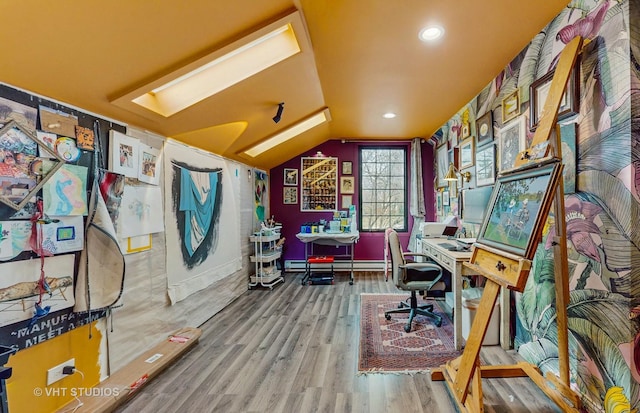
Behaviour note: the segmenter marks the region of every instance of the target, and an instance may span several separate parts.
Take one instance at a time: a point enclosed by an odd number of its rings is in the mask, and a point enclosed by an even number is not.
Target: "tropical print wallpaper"
[[[515,346],[521,356],[541,369],[559,374],[555,293],[554,257],[551,240],[555,232],[554,219],[562,219],[566,221],[570,296],[567,307],[568,317],[571,386],[581,394],[586,411],[625,412],[640,411],[640,304],[639,300],[640,268],[639,194],[640,182],[640,2],[624,0],[574,0],[532,40],[490,84],[441,128],[434,138],[441,144],[446,141],[451,148],[461,141],[460,131],[467,125],[473,137],[487,132],[476,130],[475,120],[492,111],[496,165],[503,149],[501,131],[513,132],[512,122],[522,122],[526,143],[533,138],[530,87],[534,85],[537,98],[544,95],[540,79],[554,70],[558,57],[564,46],[576,36],[583,36],[585,43],[577,64],[575,97],[565,95],[567,107],[559,118],[565,143],[565,131],[570,129],[573,141],[562,144],[565,158],[565,217],[550,216],[544,229],[542,242],[538,247],[525,290],[516,295],[516,329]]]

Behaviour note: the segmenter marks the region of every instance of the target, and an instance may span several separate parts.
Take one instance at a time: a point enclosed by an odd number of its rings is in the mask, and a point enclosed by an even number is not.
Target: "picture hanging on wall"
[[[354,181],[354,177],[344,177],[344,176],[340,178],[340,183],[341,193],[346,194],[353,194],[355,189]]]
[[[349,175],[353,174],[352,173],[352,162],[350,161],[343,161],[342,164],[342,174]]]
[[[283,203],[286,204],[297,204],[298,202],[298,190],[297,186],[293,186],[295,187],[284,187],[283,190]]]
[[[520,114],[520,106],[519,89],[517,89],[505,97],[502,102],[502,121],[503,125]]]
[[[84,127],[76,125],[75,128],[75,134],[77,146],[78,148],[89,151],[93,151],[94,149],[95,140],[94,133],[91,129]]]
[[[131,178],[138,178],[139,152],[139,140],[114,130],[109,130],[109,146],[110,150],[109,157],[109,169],[114,172],[124,175]]]
[[[448,190],[446,190],[442,192],[442,202],[443,206],[449,206],[450,204],[450,194]]]
[[[139,150],[139,164],[138,179],[143,182],[154,185],[159,185],[161,170],[161,152],[160,150],[144,144],[140,143]]]
[[[489,142],[492,142],[494,138],[493,131],[493,118],[492,111],[488,110],[486,113],[476,120],[477,142],[477,147]]]
[[[530,87],[530,130],[533,131],[537,128],[549,91],[555,70],[553,70],[533,82]],[[579,109],[579,72],[579,64],[575,64],[571,73],[564,93],[561,99],[557,120],[562,120],[578,113]]]
[[[297,169],[289,168],[284,168],[284,185],[291,186],[297,186],[298,184],[298,171]]]
[[[495,145],[486,145],[476,150],[475,168],[476,174],[476,185],[481,186],[492,185],[495,181]]]
[[[502,171],[512,169],[518,154],[525,149],[526,137],[526,132],[525,117],[521,116],[517,121],[512,122],[508,125],[502,128],[500,132],[499,143],[499,171]]]
[[[56,172],[64,163],[57,153],[38,141],[36,136],[13,120],[0,129],[0,201],[8,205],[15,210],[20,210],[33,198],[40,189]],[[40,150],[46,157],[38,157]]]
[[[460,145],[459,152],[459,169],[463,169],[471,167],[474,165],[474,140],[472,136],[462,141]]]

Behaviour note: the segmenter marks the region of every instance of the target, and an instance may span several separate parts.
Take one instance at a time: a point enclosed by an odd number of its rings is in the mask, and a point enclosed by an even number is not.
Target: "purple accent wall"
[[[353,196],[353,203],[358,207],[358,190],[359,186],[358,153],[360,147],[369,146],[403,146],[407,148],[407,156],[410,156],[410,141],[399,141],[343,142],[340,140],[330,140],[271,169],[269,174],[270,178],[270,213],[275,216],[276,220],[283,224],[282,233],[286,240],[283,252],[283,260],[295,260],[304,259],[304,246],[295,236],[300,230],[301,225],[310,222],[314,222],[324,219],[331,220],[332,212],[300,212],[300,197],[297,204],[283,204],[284,168],[296,168],[299,172],[299,189],[300,187],[301,157],[315,156],[318,151],[327,156],[338,158],[338,176],[342,176],[342,161],[351,161],[353,166],[353,174],[356,190]],[[422,159],[425,200],[427,212],[427,220],[435,220],[434,174],[433,147],[429,144],[422,144]],[[355,260],[383,260],[384,232],[360,232],[360,238],[355,248]],[[410,232],[399,233],[401,242],[406,250]],[[341,197],[339,192],[337,205],[341,206]],[[409,216],[409,229],[413,223],[413,218]],[[331,247],[327,247],[326,253],[331,255]],[[326,250],[314,250],[321,253]]]

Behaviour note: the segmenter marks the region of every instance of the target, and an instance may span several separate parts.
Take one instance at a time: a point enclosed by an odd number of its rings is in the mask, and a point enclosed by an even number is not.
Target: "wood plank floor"
[[[363,412],[443,413],[456,411],[443,382],[432,382],[428,374],[387,374],[357,375],[360,293],[399,293],[393,283],[385,281],[381,272],[356,273],[354,286],[349,285],[347,273],[337,273],[335,285],[301,286],[302,273],[287,274],[285,283],[277,286],[271,291],[267,289],[254,289],[247,292],[201,326],[203,334],[197,346],[144,388],[117,412],[125,413],[179,412]],[[483,380],[485,412],[561,412],[528,378]],[[513,363],[518,354],[503,351],[499,346],[483,347],[482,360],[488,364]]]

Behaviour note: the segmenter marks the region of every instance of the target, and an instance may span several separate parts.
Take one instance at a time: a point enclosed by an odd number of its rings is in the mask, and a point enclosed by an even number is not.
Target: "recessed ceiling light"
[[[391,119],[396,117],[396,114],[392,112],[388,112],[383,114],[383,117],[387,119]]]
[[[420,40],[425,41],[432,41],[437,39],[441,37],[444,33],[444,28],[437,26],[430,26],[424,28],[420,31],[419,36]]]

